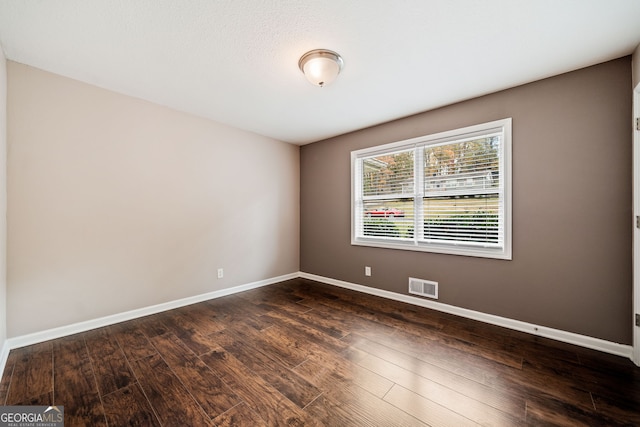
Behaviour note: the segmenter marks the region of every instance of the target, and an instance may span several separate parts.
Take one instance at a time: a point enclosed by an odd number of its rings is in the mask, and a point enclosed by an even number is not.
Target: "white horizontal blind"
[[[493,133],[477,138],[426,146],[424,153],[424,197],[423,201],[424,215],[424,240],[443,243],[454,242],[476,245],[501,246],[504,240],[504,228],[500,226],[503,213],[503,181],[500,168],[501,162],[501,134]]]
[[[481,125],[352,152],[352,244],[511,259],[510,223],[510,156],[511,118]]]
[[[415,157],[414,148],[395,151],[391,151],[376,155],[365,157],[360,160],[360,177],[362,196],[358,213],[362,236],[386,239],[412,239],[414,235],[413,213],[414,209],[415,176],[414,171]]]

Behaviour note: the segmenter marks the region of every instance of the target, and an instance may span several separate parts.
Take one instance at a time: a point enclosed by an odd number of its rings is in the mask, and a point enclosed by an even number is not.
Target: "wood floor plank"
[[[433,340],[444,346],[470,353],[516,368],[521,367],[522,361],[521,356],[510,351],[504,351],[492,341],[487,342],[484,338],[471,339],[472,335],[460,335],[456,333],[449,335],[444,329],[443,318],[444,314],[420,311],[418,307],[414,307],[394,301],[390,302],[382,298],[377,297],[367,301],[366,308],[375,310],[376,315],[369,315],[370,320],[379,321],[383,323],[400,329],[406,333],[415,335],[421,339]],[[353,292],[343,299],[355,307],[359,296]],[[468,339],[461,339],[463,337]]]
[[[86,345],[82,335],[76,335],[56,340],[53,345],[54,363],[54,405],[64,405],[65,425],[73,426],[77,425],[106,426],[106,419]]]
[[[6,402],[10,387],[13,375],[15,364],[18,357],[18,351],[11,351],[8,356],[7,359],[2,377],[0,380],[0,406],[6,405]]]
[[[235,357],[248,368],[261,377],[299,407],[303,408],[320,395],[322,391],[298,375],[297,373],[262,351],[251,343],[238,339],[238,337],[228,330],[225,330],[213,335],[215,339],[224,349]]]
[[[205,303],[211,310],[211,315],[222,325],[227,328],[240,322],[244,322],[250,319],[259,317],[270,311],[270,308],[261,307],[254,304],[247,304],[245,298],[241,295],[232,295],[222,299],[218,299],[205,301]]]
[[[312,416],[327,426],[354,427],[373,426],[377,425],[375,421],[369,418],[368,414],[362,414],[353,410],[352,408],[335,401],[329,398],[325,395],[321,395],[306,408],[306,411]]]
[[[14,369],[12,383],[7,396],[6,403],[9,405],[16,405],[25,402],[29,402],[36,398],[40,400],[40,396],[49,396],[53,391],[53,381],[54,377],[53,362],[53,345],[51,341],[17,349],[17,356]]]
[[[191,425],[206,426],[213,426],[212,422],[197,402],[193,399],[188,391],[159,355],[156,354],[145,358],[136,360],[132,366],[137,379],[144,393],[150,402],[162,425],[183,425],[187,419]]]
[[[309,342],[312,349],[311,351],[322,351],[341,352],[345,350],[348,346],[345,342],[326,333],[318,328],[312,327],[299,320],[295,315],[289,315],[285,313],[269,312],[264,317],[269,318],[273,324],[278,326],[283,330],[289,331],[289,335],[293,334],[301,340]]]
[[[630,359],[587,348],[572,346],[568,346],[577,355],[579,364],[596,372],[606,373],[616,377],[634,378],[635,380],[640,379],[640,372]]]
[[[171,310],[163,312],[157,313],[134,320],[132,322],[128,322],[135,326],[137,333],[142,333],[147,339],[159,335],[169,332],[170,330],[165,323],[165,319],[174,315],[176,310]],[[146,342],[141,339],[141,343],[148,345],[148,339]],[[151,356],[155,352],[151,352],[143,357]]]
[[[522,361],[520,355],[505,351],[493,346],[489,348],[440,333],[442,326],[439,318],[416,314],[417,308],[413,307],[399,310],[395,306],[404,307],[408,305],[393,301],[389,301],[379,297],[373,297],[367,298],[366,307],[359,303],[362,299],[358,293],[353,291],[333,290],[325,290],[321,295],[329,295],[337,297],[323,300],[321,304],[327,304],[333,308],[353,313],[370,321],[393,327],[409,335],[415,335],[414,339],[421,339],[432,340],[441,344],[441,348],[451,351],[458,350],[471,353],[475,355],[513,367],[521,367]]]
[[[447,335],[478,345],[483,345],[489,348],[495,348],[521,355],[525,352],[519,347],[513,345],[513,341],[510,334],[511,331],[502,327],[468,319],[462,319],[456,316],[450,315],[446,316],[442,315],[439,320],[441,327],[440,332]]]
[[[396,349],[406,354],[477,382],[486,383],[493,378],[501,376],[505,372],[511,372],[510,367],[474,354],[450,347],[431,340],[420,340],[415,336],[396,329],[393,334],[369,334],[358,331],[358,335],[362,334],[367,339],[387,347]]]
[[[341,394],[337,392],[322,395],[307,408],[308,412],[327,426],[356,427],[369,426],[374,427],[385,426],[427,427],[428,425],[385,401],[363,397],[352,398],[359,395],[359,391],[353,391],[352,397],[346,396],[347,392],[342,390]]]
[[[279,311],[283,310],[295,313],[302,313],[308,311],[310,308],[300,304],[301,298],[297,296],[292,292],[283,286],[278,286],[280,287],[259,288],[252,291],[239,294],[239,296],[250,303],[268,311],[278,310]]]
[[[527,425],[540,426],[623,426],[627,426],[638,425],[623,421],[621,422],[594,411],[575,406],[565,401],[558,400],[549,396],[539,396],[533,396],[527,402],[526,421]]]
[[[640,382],[640,370],[629,360],[615,356],[606,354],[600,355],[595,355],[593,350],[589,350],[587,355],[581,348],[578,355],[580,360],[579,365],[569,364],[573,368],[573,377],[577,381],[588,382],[590,391],[594,394],[604,396],[612,400],[631,401],[640,403],[640,387],[633,387]]]
[[[364,308],[356,306],[333,295],[324,291],[324,286],[319,290],[307,290],[299,295],[308,297],[302,303],[316,311],[335,319],[342,323],[349,332],[358,332],[376,334],[393,335],[396,330],[392,324],[381,321],[383,319],[390,319],[391,323],[397,322],[392,318],[369,308]],[[424,333],[431,333],[429,330]]]
[[[336,318],[341,318],[346,327],[350,333],[358,333],[368,337],[374,338],[378,336],[393,336],[397,330],[394,327],[377,322],[365,316],[358,315],[358,310],[354,310],[349,304],[334,300],[324,300],[318,298],[305,300],[305,304],[313,309],[323,314],[327,313]]]
[[[427,399],[431,402],[454,412],[481,425],[517,426],[523,423],[525,416],[524,407],[520,414],[509,414],[439,383],[418,375],[411,371],[371,355],[359,362],[360,365],[386,378],[407,390]]]
[[[179,339],[171,333],[167,333],[150,338],[153,344],[168,365],[189,392],[210,418],[214,418],[240,403],[238,396],[201,360]]]
[[[305,412],[300,409],[266,381],[246,367],[237,358],[225,351],[221,350],[211,352],[201,356],[202,360],[227,383],[236,394],[269,425],[306,426],[323,425],[312,418]]]
[[[185,319],[193,330],[202,335],[205,336],[223,329],[226,327],[221,323],[216,321],[216,317],[210,306],[204,302],[194,304],[174,310],[177,313]]]
[[[525,398],[497,389],[467,378],[394,349],[373,342],[361,337],[356,336],[351,341],[356,349],[360,349],[367,354],[391,363],[422,377],[431,380],[487,405],[519,418],[524,417],[526,405]],[[367,366],[367,360],[361,356],[357,363]]]
[[[104,396],[103,401],[106,419],[109,426],[135,426],[146,427],[161,426],[147,399],[137,383],[133,383]]]
[[[316,309],[312,309],[305,306],[305,310],[301,311],[287,310],[276,312],[281,314],[288,313],[289,317],[306,326],[317,330],[334,338],[340,339],[347,335],[351,329],[348,325],[343,316],[332,316],[328,310],[323,311]],[[275,312],[269,312],[267,316],[273,313]]]
[[[323,390],[333,390],[354,385],[359,387],[375,396],[380,398],[384,396],[389,390],[393,386],[393,382],[374,372],[360,366],[338,355],[333,355],[325,353],[318,353],[312,355],[300,365],[294,368],[294,371],[311,383]]]
[[[390,403],[385,400],[372,395],[358,386],[348,386],[346,387],[329,390],[323,395],[324,399],[318,402],[318,404],[330,405],[324,411],[328,413],[328,421],[325,423],[331,426],[341,425],[335,422],[332,415],[335,411],[336,406],[339,405],[348,411],[351,416],[359,421],[360,425],[385,426],[397,426],[418,427],[427,425],[409,413]],[[329,408],[331,411],[325,411]]]
[[[14,402],[10,405],[23,406],[30,406],[34,405],[39,406],[50,406],[54,404],[54,395],[53,391],[37,396],[32,396],[22,401]]]
[[[304,304],[314,308],[318,305],[323,306],[332,310],[337,310],[348,314],[367,321],[367,327],[371,329],[374,325],[378,325],[383,328],[392,328],[401,321],[397,320],[390,316],[367,307],[365,308],[353,304],[338,297],[330,291],[325,288],[321,288],[317,290],[307,289],[304,295],[308,295],[308,299],[303,301]],[[407,326],[403,322],[402,326]]]
[[[551,351],[555,354],[555,358],[559,360],[564,360],[570,362],[580,362],[578,354],[578,347],[573,345],[536,335],[533,335],[518,331],[512,330],[508,334],[514,339],[515,339],[524,354],[534,355],[537,354],[547,354]]]
[[[613,388],[616,392],[613,397],[605,395],[593,394],[594,405],[596,409],[596,413],[600,414],[608,419],[612,420],[625,419],[630,425],[640,426],[640,401],[634,396],[628,394],[625,396],[620,396],[625,393],[620,393],[621,390]]]
[[[370,296],[364,301],[359,292],[347,290],[339,289],[326,288],[325,292],[337,298],[362,312],[373,311],[378,315],[382,315],[401,322],[406,327],[416,328],[420,330],[438,331],[442,330],[443,326],[441,319],[444,314],[434,311],[426,311],[418,307],[376,296]],[[385,318],[385,323],[390,320]]]
[[[499,387],[503,387],[508,388],[528,397],[532,395],[549,395],[559,400],[575,406],[583,408],[588,411],[595,409],[593,403],[592,397],[585,384],[581,382],[576,382],[558,375],[551,375],[545,374],[539,369],[531,367],[526,362],[522,373],[508,372],[503,374],[501,378],[494,378],[492,383]]]
[[[290,290],[285,298],[281,297],[283,289],[275,289],[271,287],[264,292],[254,295],[254,292],[245,292],[240,295],[244,298],[261,307],[265,307],[268,311],[265,315],[272,313],[289,313],[291,317],[306,325],[317,329],[335,338],[341,338],[348,333],[348,329],[344,327],[344,316],[334,318],[328,310],[322,312],[309,306],[300,304],[301,297],[295,296]],[[270,295],[275,293],[275,298]]]
[[[218,427],[236,427],[240,426],[263,427],[267,427],[267,423],[253,411],[243,402],[220,415],[213,420]]]
[[[304,279],[293,279],[31,346],[11,350],[0,384],[0,403],[28,405],[65,405],[65,425],[126,425],[315,426],[415,426],[438,425],[546,426],[551,425],[640,425],[640,370],[628,359],[450,315]]]
[[[471,358],[463,363],[458,364],[458,368],[462,370],[467,369],[471,372],[467,373],[475,379],[482,376],[484,370],[495,362],[512,367],[521,367],[522,359],[519,354],[513,354],[495,349],[494,350],[482,347],[460,340],[452,339],[439,333],[437,327],[425,328],[420,328],[402,321],[387,313],[368,309],[361,309],[348,302],[333,298],[329,299],[322,299],[318,297],[326,294],[320,293],[316,295],[316,301],[311,301],[307,304],[311,306],[324,305],[333,310],[337,310],[360,317],[365,322],[354,326],[353,332],[361,334],[374,340],[378,337],[384,338],[386,342],[395,341],[400,338],[411,346],[419,346],[418,342],[428,342],[432,357],[446,363],[464,358]],[[487,359],[487,365],[481,359]]]
[[[101,328],[85,333],[84,337],[95,374],[99,391],[103,396],[121,388],[126,387],[135,381],[125,356],[117,341],[108,328]]]
[[[445,427],[453,427],[476,426],[477,424],[471,420],[443,406],[437,404],[421,396],[398,385],[394,385],[387,395],[385,396],[384,400],[392,404],[403,411],[415,417],[430,426],[436,427],[440,426]],[[495,424],[499,426],[504,424]]]
[[[106,327],[119,344],[125,355],[129,363],[156,354],[156,351],[149,341],[147,337],[140,329],[139,323],[145,319],[137,319],[132,321],[118,324]]]
[[[196,354],[204,354],[217,348],[217,344],[204,335],[198,332],[199,328],[195,327],[191,321],[186,317],[180,314],[182,310],[175,310],[177,311],[168,312],[163,316],[161,318],[162,323],[166,326],[168,330],[175,335],[192,351]]]
[[[291,337],[287,332],[277,328],[270,328],[263,331],[259,331],[249,326],[241,324],[236,324],[232,327],[228,329],[245,342],[251,342],[266,354],[280,362],[287,367],[292,368],[298,365],[308,358],[310,354],[309,350],[306,346],[307,342]]]

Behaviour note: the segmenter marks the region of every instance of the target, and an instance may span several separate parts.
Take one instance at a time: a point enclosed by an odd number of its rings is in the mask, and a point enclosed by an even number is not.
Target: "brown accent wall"
[[[635,50],[632,56],[632,62],[633,82],[633,88],[640,88],[640,45],[638,45]]]
[[[406,294],[409,276],[439,281],[439,302],[625,344],[631,344],[632,268],[631,248],[632,194],[632,164],[630,118],[632,103],[631,56],[485,96],[301,147],[301,271],[399,293]],[[350,245],[350,151],[499,119],[513,117],[513,260],[509,261],[354,246]],[[364,265],[372,266],[372,277],[364,277]],[[384,103],[384,98],[370,101]]]

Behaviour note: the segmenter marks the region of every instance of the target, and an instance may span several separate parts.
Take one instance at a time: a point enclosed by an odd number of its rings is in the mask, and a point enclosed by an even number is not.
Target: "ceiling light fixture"
[[[305,53],[300,59],[298,64],[300,69],[311,84],[322,87],[332,82],[338,75],[343,68],[344,62],[341,56],[335,52],[324,49],[317,49]]]

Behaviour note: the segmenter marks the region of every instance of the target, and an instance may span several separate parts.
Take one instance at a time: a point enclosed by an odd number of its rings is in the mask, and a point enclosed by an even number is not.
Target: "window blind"
[[[500,226],[500,216],[503,211],[501,197],[503,188],[500,169],[501,159],[501,135],[493,133],[480,138],[435,145],[426,147],[424,153],[424,197],[423,201],[424,215],[424,239],[432,241],[454,242],[484,244],[500,246],[504,240],[504,228]]]
[[[498,121],[352,152],[352,244],[449,253],[510,259],[510,180],[511,172],[510,149],[511,119]]]
[[[391,239],[412,239],[414,235],[414,225],[415,161],[415,153],[414,148],[388,152],[381,154],[363,158],[361,162],[362,202],[360,211],[363,236]]]

